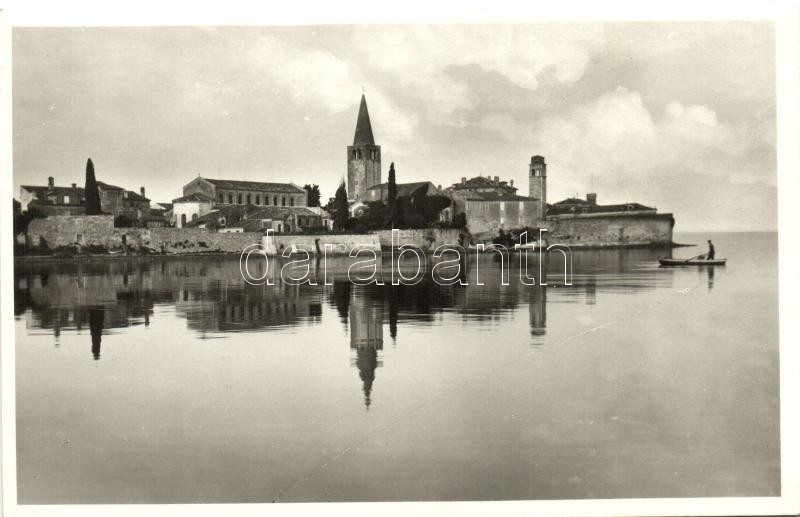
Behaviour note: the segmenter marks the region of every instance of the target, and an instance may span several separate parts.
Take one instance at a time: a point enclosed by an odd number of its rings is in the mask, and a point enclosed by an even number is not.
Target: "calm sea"
[[[467,286],[440,286],[427,279],[414,286],[355,286],[346,281],[347,261],[331,261],[333,286],[251,286],[242,281],[237,258],[185,258],[18,264],[15,272],[18,494],[20,503],[143,503],[544,499],[717,496],[768,496],[780,494],[777,234],[768,233],[676,235],[677,242],[715,242],[718,257],[728,257],[727,267],[658,268],[657,258],[671,252],[644,250],[573,252],[573,286],[564,286],[556,264],[549,263],[548,286],[521,286],[514,265],[508,286],[501,285],[501,263],[493,258],[467,263]],[[706,251],[704,246],[672,250],[673,256],[688,257]],[[474,280],[479,266],[483,286]]]

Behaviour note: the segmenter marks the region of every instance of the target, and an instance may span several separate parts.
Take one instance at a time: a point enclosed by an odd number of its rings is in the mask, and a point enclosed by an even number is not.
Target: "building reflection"
[[[351,363],[357,367],[362,384],[365,408],[369,409],[372,400],[371,396],[373,384],[375,377],[375,370],[383,365],[382,361],[379,357],[379,352],[383,350],[383,303],[372,303],[356,289],[350,300],[349,312],[350,348],[355,354],[355,358],[351,359]]]
[[[89,312],[89,320],[91,340],[91,350],[94,360],[99,360],[100,358],[101,343],[105,317],[103,309],[91,309]]]
[[[506,259],[508,285],[503,285],[500,256],[495,253],[462,261],[461,279],[467,284],[440,285],[426,273],[416,285],[353,285],[346,276],[350,260],[342,256],[328,266],[333,285],[288,285],[279,281],[272,285],[251,285],[243,281],[237,259],[229,257],[200,257],[34,263],[15,264],[15,313],[31,329],[47,329],[57,338],[65,331],[91,331],[92,356],[99,360],[103,334],[119,328],[155,325],[161,312],[170,313],[168,324],[173,324],[175,315],[185,320],[185,326],[202,338],[319,324],[323,319],[323,306],[328,305],[331,315],[345,325],[367,404],[371,403],[376,370],[380,365],[384,342],[384,319],[388,324],[387,340],[398,347],[406,325],[433,325],[454,315],[466,323],[505,322],[517,318],[528,304],[529,336],[540,343],[547,334],[547,303],[581,303],[593,306],[607,292],[626,294],[671,284],[674,272],[646,266],[655,262],[658,251],[634,250],[624,252],[598,251],[574,252],[572,285],[563,286],[563,267],[559,261],[548,261],[540,269],[537,257],[530,257],[528,272],[536,276],[544,274],[533,287],[520,283],[520,264],[515,254]],[[708,289],[714,287],[714,268],[706,269]]]
[[[531,335],[538,338],[543,337],[546,333],[546,309],[547,289],[547,285],[536,285],[528,287],[528,297],[529,319],[530,331]]]

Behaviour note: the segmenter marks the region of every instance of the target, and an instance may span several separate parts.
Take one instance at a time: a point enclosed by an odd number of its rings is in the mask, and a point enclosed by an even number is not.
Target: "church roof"
[[[196,202],[205,202],[209,203],[215,201],[207,196],[201,193],[193,193],[188,195],[179,198],[173,199],[173,203]]]
[[[365,96],[362,94],[353,144],[354,146],[363,145],[374,145],[375,143],[370,120],[366,102]]]
[[[399,183],[397,185],[397,197],[410,196],[419,189],[425,187],[432,188],[432,191],[436,189],[434,184],[428,181],[421,182]],[[383,183],[371,186],[366,190],[376,190],[381,191],[386,190],[388,193],[388,182]]]
[[[289,183],[261,182],[254,181],[234,180],[203,178],[214,185],[218,188],[227,189],[258,191],[276,192],[299,193],[305,193],[305,190],[296,185]]]

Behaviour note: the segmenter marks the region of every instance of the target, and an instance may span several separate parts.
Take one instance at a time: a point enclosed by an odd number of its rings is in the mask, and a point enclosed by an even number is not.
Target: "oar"
[[[700,254],[698,255],[685,260],[683,263],[687,263],[692,260],[700,257],[706,254]]]

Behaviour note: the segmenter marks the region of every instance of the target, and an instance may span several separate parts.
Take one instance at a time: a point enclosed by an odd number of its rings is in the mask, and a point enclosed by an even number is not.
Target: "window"
[[[251,204],[252,200],[251,194],[247,194],[246,198],[246,202],[249,206]]]
[[[357,155],[356,150],[353,150],[352,153],[352,159],[356,159]]]
[[[277,206],[278,204],[277,196],[274,196],[273,199],[273,205]]]
[[[197,213],[193,213],[192,216],[192,221],[196,221],[198,219],[198,215]]]
[[[296,198],[292,197],[290,199],[290,206],[294,206],[295,204],[295,199]]]
[[[281,206],[286,206],[286,200],[285,196],[282,196],[281,201]]]
[[[229,193],[228,196],[228,202],[229,204],[233,204],[233,195]]]
[[[70,197],[69,195],[65,195],[63,200],[64,204],[69,204],[70,202]]]
[[[261,203],[261,199],[260,195],[256,195],[255,199],[255,203],[256,205],[260,205]]]
[[[185,226],[187,221],[186,214],[181,214],[181,218],[180,219],[181,223],[181,227]]]
[[[243,200],[243,197],[241,193],[239,193],[237,197],[237,203],[241,205]]]
[[[224,203],[224,194],[220,193],[219,196],[219,203]]]

